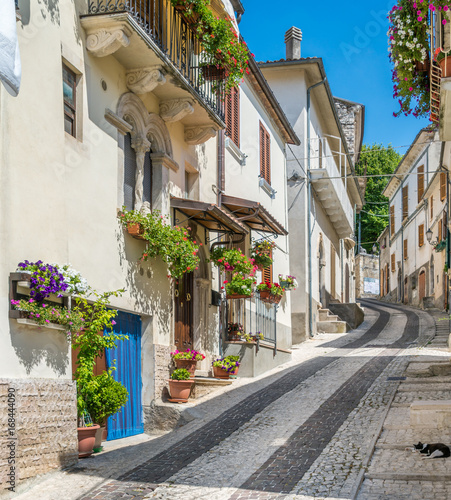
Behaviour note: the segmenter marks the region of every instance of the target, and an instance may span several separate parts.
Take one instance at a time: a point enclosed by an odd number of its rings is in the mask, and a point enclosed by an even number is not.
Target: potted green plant
[[[182,368],[186,369],[190,373],[190,377],[194,379],[197,362],[205,359],[205,355],[197,351],[189,349],[185,351],[179,351],[177,350],[171,353],[172,358],[177,368]]]
[[[87,409],[94,423],[98,424],[99,428],[95,434],[94,452],[100,451],[101,447],[102,435],[105,429],[107,419],[121,410],[128,400],[128,391],[122,383],[114,379],[112,374],[116,367],[112,366],[106,371],[99,375],[95,376],[88,382],[88,386],[84,388],[84,401]]]
[[[279,274],[278,279],[279,277],[279,283],[282,288],[286,291],[296,290],[297,286],[298,288],[298,283],[295,276],[288,275],[286,276]]]
[[[185,403],[188,401],[192,386],[194,380],[190,376],[189,371],[184,368],[178,368],[171,374],[171,378],[168,380],[170,397],[169,401],[174,402],[181,403]]]
[[[224,286],[221,287],[221,289],[225,289],[227,299],[243,299],[252,297],[253,292],[253,288],[256,283],[253,275],[249,276],[244,276],[240,273],[234,273],[231,279],[224,281]]]
[[[251,260],[246,257],[243,252],[235,248],[218,247],[219,246],[210,251],[210,260],[221,270],[227,272],[238,272],[244,275],[252,273],[255,267]]]
[[[127,340],[128,336],[114,332],[113,327],[115,323],[114,318],[118,314],[116,310],[111,309],[109,300],[111,296],[120,296],[124,290],[101,293],[92,290],[89,297],[76,297],[73,311],[83,316],[83,330],[71,335],[72,347],[78,350],[76,365],[74,376],[77,386],[77,405],[79,420],[78,434],[79,438],[79,446],[81,446],[85,434],[92,434],[86,427],[92,428],[92,420],[89,418],[87,426],[85,416],[89,412],[88,408],[96,410],[97,406],[90,406],[95,397],[95,393],[98,388],[98,383],[94,375],[94,368],[97,358],[103,356],[105,349],[116,347],[118,341]],[[89,456],[92,452],[83,448],[79,456]],[[109,383],[109,388],[114,387],[119,393],[117,385]],[[98,334],[105,331],[109,333],[102,335]],[[95,431],[92,444],[94,445]],[[96,431],[101,427],[97,426]]]
[[[238,373],[240,356],[229,355],[229,356],[218,358],[212,362],[214,378],[227,379],[232,375],[236,375]]]
[[[263,302],[272,303],[278,304],[281,300],[285,292],[283,288],[277,283],[266,282],[262,282],[256,287],[259,292],[260,298]]]
[[[190,227],[184,228],[176,226],[172,227],[168,217],[162,215],[157,211],[144,215],[137,211],[127,211],[124,206],[123,209],[118,215],[119,220],[126,230],[130,232],[130,227],[137,224],[139,227],[138,231],[142,237],[146,242],[146,247],[140,259],[146,261],[150,258],[155,258],[158,256],[167,264],[169,272],[168,278],[179,279],[186,273],[191,273],[198,269],[199,259],[198,254],[199,248],[202,244],[192,240],[189,235]]]
[[[239,341],[244,332],[244,328],[242,324],[229,322],[228,325],[228,340],[231,341]]]
[[[78,408],[79,422],[79,426],[77,429],[79,458],[84,458],[88,457],[93,454],[96,434],[100,427],[98,424],[93,424],[92,420],[89,414],[84,406]]]

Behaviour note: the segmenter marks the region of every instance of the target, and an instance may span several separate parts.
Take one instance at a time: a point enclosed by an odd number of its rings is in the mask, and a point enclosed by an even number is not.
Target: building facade
[[[291,296],[287,293],[279,306],[263,304],[257,297],[247,300],[226,300],[223,288],[225,277],[209,260],[213,243],[239,247],[248,254],[255,241],[269,240],[275,243],[273,268],[256,276],[278,282],[278,274],[290,275],[286,177],[286,144],[299,145],[299,140],[251,55],[249,76],[228,97],[209,78],[201,77],[197,58],[203,50],[186,19],[167,2],[148,3],[162,16],[136,8],[135,2],[124,4],[105,2],[48,3],[20,1],[17,27],[23,72],[20,93],[14,98],[0,88],[0,115],[2,139],[0,143],[2,191],[0,229],[0,304],[0,384],[4,412],[9,391],[17,391],[18,476],[22,480],[77,461],[77,410],[71,346],[62,332],[24,321],[11,306],[11,299],[27,295],[17,265],[25,260],[72,265],[98,292],[126,289],[110,305],[118,311],[116,330],[130,337],[115,350],[118,377],[129,389],[130,419],[120,419],[108,426],[109,440],[154,430],[164,412],[167,381],[171,367],[171,350],[191,348],[205,353],[206,359],[198,365],[198,374],[209,375],[212,360],[219,355],[239,352],[242,356],[242,375],[253,376],[289,360],[292,341]],[[198,269],[176,282],[167,278],[168,269],[161,259],[142,260],[145,243],[130,236],[117,218],[122,209],[158,213],[185,230],[200,245]],[[227,327],[230,321],[241,322],[249,333],[259,331],[263,336],[258,348],[251,342],[228,342]],[[211,2],[215,15],[242,14],[241,2]],[[1,483],[5,485],[5,468],[0,468]],[[106,367],[113,356],[106,353]],[[37,53],[46,55],[38,61]]]
[[[286,34],[286,59],[261,63],[260,67],[275,93],[301,141],[301,145],[289,149],[287,153],[288,177],[288,210],[290,234],[290,260],[294,274],[301,279],[299,288],[292,296],[293,343],[301,342],[317,332],[318,311],[336,301],[346,303],[355,302],[354,265],[354,215],[363,207],[363,194],[355,177],[354,160],[361,148],[364,117],[363,106],[338,99],[336,104],[327,81],[323,61],[318,58],[301,58],[300,43],[302,39],[301,30],[293,27]],[[340,117],[348,127],[346,137]]]
[[[433,307],[445,310],[448,304],[448,275],[447,271],[449,262],[448,233],[448,167],[449,159],[447,143],[442,143],[436,130],[429,128],[420,131],[385,189],[384,194],[390,200],[389,225],[379,238],[381,249],[381,296],[387,300],[409,304],[419,307]]]

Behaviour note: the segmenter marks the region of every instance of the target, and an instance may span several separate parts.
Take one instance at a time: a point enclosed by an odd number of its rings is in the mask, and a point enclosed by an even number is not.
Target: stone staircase
[[[430,341],[430,347],[437,349],[449,350],[449,341],[451,325],[448,313],[443,311],[434,310],[428,312],[434,317],[435,323],[435,334],[434,338]]]
[[[317,333],[335,333],[337,334],[342,333],[346,333],[348,330],[348,326],[346,322],[341,320],[337,315],[331,314],[329,309],[318,309]]]

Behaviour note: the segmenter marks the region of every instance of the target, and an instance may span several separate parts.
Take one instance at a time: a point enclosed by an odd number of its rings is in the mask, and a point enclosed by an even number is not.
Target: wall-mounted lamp
[[[433,233],[431,229],[429,228],[426,232],[426,238],[429,244],[430,244],[435,247],[438,243],[438,236],[437,239],[434,241],[432,241]]]

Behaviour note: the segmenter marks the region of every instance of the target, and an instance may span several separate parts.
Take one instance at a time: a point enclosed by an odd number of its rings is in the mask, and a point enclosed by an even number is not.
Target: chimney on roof
[[[301,59],[301,51],[302,31],[298,28],[293,26],[285,33],[286,55],[286,59]]]

